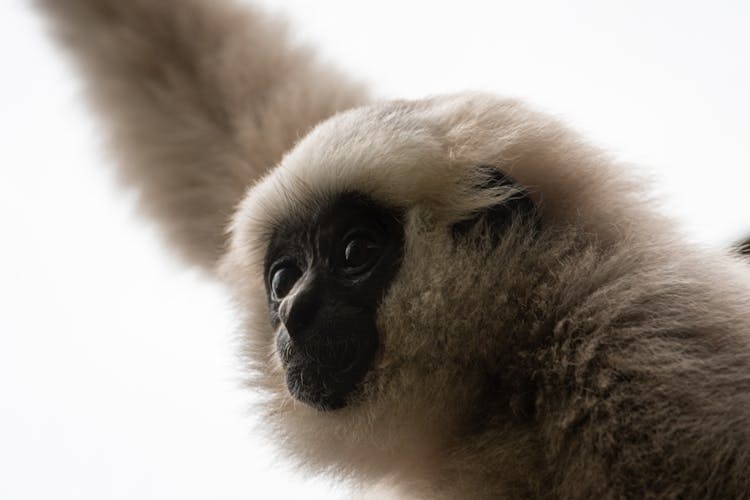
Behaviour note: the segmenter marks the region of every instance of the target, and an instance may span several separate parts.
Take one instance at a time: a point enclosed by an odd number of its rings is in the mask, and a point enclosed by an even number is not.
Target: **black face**
[[[377,308],[400,265],[403,253],[403,222],[400,212],[381,206],[363,195],[348,193],[337,198],[332,204],[302,220],[291,221],[278,227],[272,238],[266,255],[265,274],[272,322],[277,331],[277,349],[286,371],[286,382],[291,395],[298,400],[322,410],[334,410],[345,406],[371,366],[379,344],[379,337],[375,323]]]

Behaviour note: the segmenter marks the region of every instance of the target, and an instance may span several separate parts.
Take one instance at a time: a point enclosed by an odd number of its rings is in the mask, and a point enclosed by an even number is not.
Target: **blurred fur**
[[[38,0],[51,14],[87,70],[93,94],[112,124],[126,175],[140,186],[146,203],[162,221],[175,242],[192,259],[210,268],[221,251],[225,219],[233,212],[228,250],[221,259],[221,273],[234,291],[245,326],[245,355],[252,386],[264,393],[268,435],[303,468],[391,486],[407,496],[423,498],[742,498],[750,491],[750,272],[740,257],[689,245],[652,206],[646,183],[551,118],[514,101],[473,93],[366,105],[323,121],[282,158],[282,154],[318,120],[364,101],[359,89],[312,64],[306,52],[290,49],[278,27],[251,10],[209,1]],[[347,189],[405,210],[406,242],[402,267],[377,312],[382,348],[358,398],[342,410],[321,413],[292,399],[286,388],[269,321],[262,259],[272,230],[281,218],[321,205]],[[468,239],[455,241],[448,227],[513,195],[506,187],[483,189],[481,165],[491,165],[514,177],[532,195],[541,216],[541,232],[519,217],[496,242],[476,226]]]
[[[107,119],[113,144],[125,181],[137,187],[144,208],[161,222],[175,248],[191,262],[212,270],[225,247],[224,229],[249,183],[279,161],[283,154],[316,123],[339,111],[363,103],[366,92],[332,69],[319,63],[310,50],[290,44],[284,24],[253,8],[228,1],[183,0],[33,0],[53,18],[56,36],[67,46],[84,73],[91,100]]]

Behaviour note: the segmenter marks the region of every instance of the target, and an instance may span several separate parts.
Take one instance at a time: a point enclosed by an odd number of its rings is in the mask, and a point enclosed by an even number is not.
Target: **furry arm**
[[[364,91],[314,60],[310,51],[289,44],[284,26],[251,8],[242,8],[229,1],[173,0],[34,0],[51,17],[56,32],[84,70],[90,96],[107,121],[125,180],[138,188],[144,207],[166,227],[168,237],[188,260],[211,270],[224,248],[225,225],[248,185],[279,161],[283,153],[318,122],[343,109],[363,103]]]

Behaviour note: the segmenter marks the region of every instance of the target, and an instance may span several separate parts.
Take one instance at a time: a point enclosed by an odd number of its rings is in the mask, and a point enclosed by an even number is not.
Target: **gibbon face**
[[[291,219],[278,223],[267,249],[265,261],[265,274],[271,321],[275,334],[277,352],[286,373],[286,384],[292,397],[321,410],[333,410],[343,407],[370,368],[380,342],[375,320],[378,306],[400,266],[404,243],[403,220],[400,211],[379,204],[359,193],[342,193],[325,206],[315,207],[304,217]]]

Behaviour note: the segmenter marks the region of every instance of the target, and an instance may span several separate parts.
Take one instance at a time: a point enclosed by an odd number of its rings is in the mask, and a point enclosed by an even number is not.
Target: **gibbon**
[[[145,207],[158,218],[183,256],[223,278],[234,293],[244,326],[244,357],[252,386],[264,395],[263,409],[270,438],[302,468],[392,487],[408,498],[740,498],[750,496],[750,270],[741,256],[692,246],[652,205],[647,184],[557,121],[518,102],[480,93],[464,93],[411,101],[370,102],[364,89],[316,61],[311,51],[291,45],[282,27],[251,7],[205,0],[38,0],[85,73],[91,98],[108,122],[126,179],[140,188]]]

